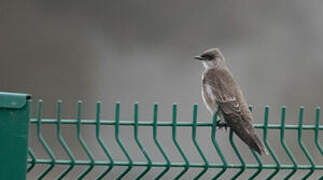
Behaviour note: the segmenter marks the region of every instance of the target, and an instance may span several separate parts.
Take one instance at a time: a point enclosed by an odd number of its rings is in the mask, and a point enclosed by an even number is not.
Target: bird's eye
[[[209,54],[204,54],[200,57],[202,57],[208,60],[211,60],[215,57],[213,55]]]

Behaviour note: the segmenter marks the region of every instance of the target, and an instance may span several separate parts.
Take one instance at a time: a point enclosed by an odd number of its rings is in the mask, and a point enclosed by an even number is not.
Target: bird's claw
[[[226,123],[221,121],[222,120],[218,120],[216,123],[216,126],[220,129],[222,129],[224,127],[226,131],[228,127]]]

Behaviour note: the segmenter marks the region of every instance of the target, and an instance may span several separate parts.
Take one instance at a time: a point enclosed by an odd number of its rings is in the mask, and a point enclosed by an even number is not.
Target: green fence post
[[[8,93],[4,92],[0,92],[0,179],[7,180],[22,180],[26,179],[27,163],[28,138],[29,116],[29,100],[30,96],[26,94]]]

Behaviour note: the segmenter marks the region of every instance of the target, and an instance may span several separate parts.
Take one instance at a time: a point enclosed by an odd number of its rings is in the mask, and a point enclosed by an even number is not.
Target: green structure
[[[303,131],[310,131],[314,132],[314,136],[313,143],[323,158],[323,149],[320,143],[319,134],[323,129],[323,125],[319,125],[320,113],[320,109],[318,106],[315,111],[315,125],[303,125],[304,108],[300,106],[298,117],[298,124],[291,125],[285,123],[286,107],[281,107],[281,119],[280,124],[269,124],[268,119],[270,108],[266,107],[264,113],[264,124],[254,124],[255,128],[263,130],[263,141],[268,150],[273,163],[269,164],[263,163],[257,153],[252,151],[256,164],[246,162],[240,153],[234,141],[234,135],[230,130],[229,141],[234,151],[234,155],[239,159],[240,163],[229,163],[216,139],[217,129],[216,124],[216,115],[212,122],[197,122],[197,115],[198,106],[194,104],[193,111],[192,122],[177,122],[177,104],[172,105],[172,121],[166,122],[158,121],[158,106],[156,103],[153,108],[153,121],[138,121],[138,104],[134,104],[133,121],[124,121],[120,120],[120,104],[116,102],[115,109],[115,116],[114,120],[100,120],[101,103],[97,101],[96,108],[96,119],[82,119],[82,102],[78,101],[75,119],[62,119],[62,101],[57,101],[57,113],[55,119],[47,119],[42,117],[42,101],[38,102],[37,118],[29,118],[29,110],[28,95],[18,94],[0,93],[0,159],[2,164],[0,167],[0,179],[25,179],[27,173],[31,172],[39,165],[47,165],[45,169],[38,175],[37,179],[45,179],[57,164],[66,168],[57,174],[56,179],[62,179],[71,173],[76,166],[81,166],[86,167],[81,173],[77,174],[77,179],[86,179],[86,176],[97,166],[105,167],[104,171],[97,175],[96,179],[107,179],[114,168],[119,167],[124,167],[116,179],[121,179],[127,175],[134,167],[145,167],[132,179],[140,179],[149,173],[153,167],[160,167],[164,169],[154,175],[154,179],[159,179],[166,176],[171,168],[181,168],[173,179],[180,179],[187,173],[189,169],[196,168],[201,169],[191,178],[196,179],[202,178],[211,168],[218,168],[212,179],[221,179],[228,169],[239,169],[233,172],[232,179],[237,179],[248,169],[253,169],[254,171],[248,179],[253,179],[260,175],[261,171],[271,171],[263,179],[268,179],[275,178],[281,170],[289,170],[283,179],[291,179],[295,178],[295,173],[299,170],[306,170],[302,176],[296,178],[306,179],[310,179],[314,172],[318,171],[322,179],[323,177],[323,164],[316,164],[314,159],[307,149],[302,140]],[[76,137],[89,160],[80,160],[76,158],[63,137],[61,131],[62,124],[70,124],[76,127]],[[210,159],[207,159],[197,139],[197,129],[202,127],[211,129],[210,140],[222,163],[216,163]],[[42,124],[52,124],[56,129],[56,136],[58,141],[65,152],[68,158],[64,159],[58,159],[42,135]],[[201,158],[202,162],[191,162],[189,157],[183,152],[184,147],[180,143],[177,137],[177,131],[178,127],[189,128],[191,133],[189,138],[193,143],[194,147]],[[133,139],[146,161],[134,161],[120,137],[120,126],[125,126],[133,128]],[[121,151],[125,156],[126,160],[122,161],[116,161],[108,147],[102,140],[101,129],[102,126],[112,126],[115,131],[114,138]],[[95,127],[95,136],[98,144],[106,156],[106,160],[95,160],[95,158],[81,134],[81,127],[85,128],[89,126]],[[163,147],[158,138],[158,132],[162,129],[159,127],[167,127],[171,128],[171,140],[173,144],[182,160],[181,162],[174,162],[167,154],[165,150],[168,147]],[[152,156],[142,143],[138,135],[139,127],[152,127],[152,134],[145,133],[147,137],[151,134],[154,144],[149,144],[157,147],[164,160],[159,162],[153,161]],[[37,132],[37,138],[47,154],[49,158],[38,158],[33,152],[31,147],[28,151],[29,159],[27,159],[28,137],[28,123],[35,124]],[[268,141],[268,132],[272,130],[279,130],[280,134],[280,144],[286,156],[291,162],[287,164],[281,163]],[[297,146],[303,152],[308,162],[304,164],[298,162],[286,142],[285,133],[286,130],[291,130],[297,132]]]
[[[26,175],[26,165],[27,157],[28,137],[29,115],[29,100],[30,96],[25,94],[7,93],[0,93],[0,163],[1,161],[0,170],[0,180],[16,180],[25,179]]]

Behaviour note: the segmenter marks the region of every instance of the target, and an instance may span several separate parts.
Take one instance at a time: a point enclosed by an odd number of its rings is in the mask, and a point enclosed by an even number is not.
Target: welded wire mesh
[[[62,101],[58,101],[56,119],[43,118],[42,112],[43,102],[38,101],[37,118],[31,118],[30,121],[36,128],[37,139],[47,154],[49,158],[38,158],[29,146],[28,173],[34,171],[38,165],[49,165],[37,175],[38,179],[46,178],[56,166],[64,166],[65,168],[54,176],[58,179],[62,179],[68,176],[76,167],[81,166],[86,167],[82,172],[77,174],[77,179],[86,179],[87,175],[92,172],[95,167],[104,167],[104,170],[94,176],[97,179],[111,179],[110,175],[112,170],[119,167],[124,167],[114,179],[122,179],[136,167],[143,167],[142,172],[136,173],[136,177],[127,177],[131,179],[142,179],[150,173],[149,179],[159,179],[166,177],[170,170],[175,168],[179,169],[173,179],[180,179],[191,169],[197,168],[201,170],[190,175],[190,179],[199,179],[204,177],[206,173],[212,169],[217,169],[216,173],[212,174],[212,179],[221,179],[226,172],[230,169],[237,169],[230,175],[231,179],[236,179],[242,176],[246,171],[250,169],[254,170],[247,179],[253,179],[261,175],[262,171],[270,171],[270,173],[262,176],[263,179],[270,179],[275,177],[283,170],[290,170],[282,179],[288,179],[295,178],[296,173],[300,170],[308,170],[298,178],[307,179],[311,177],[313,173],[319,171],[318,176],[323,178],[323,165],[316,162],[305,145],[302,139],[304,130],[314,132],[314,136],[313,143],[320,154],[318,158],[323,158],[323,149],[320,143],[320,133],[323,129],[323,125],[319,124],[320,114],[320,109],[318,106],[315,111],[315,125],[303,125],[304,107],[300,107],[298,117],[298,124],[286,124],[286,107],[281,107],[281,119],[280,124],[269,124],[269,106],[265,107],[263,124],[254,124],[255,128],[262,130],[264,143],[269,152],[269,155],[273,163],[264,163],[259,155],[255,152],[251,151],[256,163],[246,161],[235,142],[233,132],[229,130],[229,142],[239,163],[233,163],[229,162],[218,142],[216,136],[218,129],[216,126],[217,116],[214,116],[213,122],[197,122],[198,105],[194,105],[193,110],[192,122],[177,122],[177,104],[172,105],[172,121],[167,122],[163,121],[158,121],[158,105],[154,103],[153,110],[153,117],[152,121],[139,121],[138,114],[138,102],[134,106],[134,113],[132,121],[120,121],[120,103],[115,104],[115,120],[100,120],[101,108],[101,103],[97,101],[96,108],[96,117],[94,120],[88,119],[82,119],[82,101],[77,102],[77,111],[75,119],[62,119]],[[76,127],[76,137],[88,159],[84,160],[77,159],[62,134],[62,125],[68,124]],[[56,137],[60,145],[64,150],[67,155],[65,159],[60,159],[56,157],[52,149],[43,136],[42,126],[47,124],[54,125],[56,129]],[[197,130],[202,127],[211,129],[209,137],[212,145],[221,161],[215,162],[207,157],[204,152],[197,137]],[[124,139],[120,138],[120,127],[133,127],[133,136],[129,137],[134,139],[136,145],[139,149],[145,160],[143,161],[137,161],[132,158],[129,151],[125,145]],[[186,128],[190,129],[189,139],[191,140],[201,160],[200,162],[191,161],[187,154],[184,153],[181,143],[178,137],[178,128]],[[106,160],[96,160],[95,155],[91,151],[86,140],[82,137],[81,128],[86,128],[89,126],[95,127],[95,139],[104,153]],[[104,140],[105,136],[102,136],[102,126],[110,126],[114,128],[114,138],[123,155],[125,156],[125,160],[116,160]],[[162,129],[160,127],[167,127],[171,128],[171,140],[182,161],[173,161],[166,152],[167,148],[160,143],[158,135]],[[147,144],[143,144],[139,135],[140,131],[139,127],[148,127],[152,128],[152,133],[146,131],[144,135],[152,137],[154,143],[148,146],[155,146],[163,158],[163,161],[154,161],[150,152]],[[280,144],[290,163],[282,163],[269,142],[269,131],[279,130],[280,134]],[[289,130],[297,132],[297,146],[306,157],[306,163],[298,162],[287,143],[288,140],[285,135],[287,130]],[[159,172],[152,174],[149,172],[156,167],[162,168]]]

